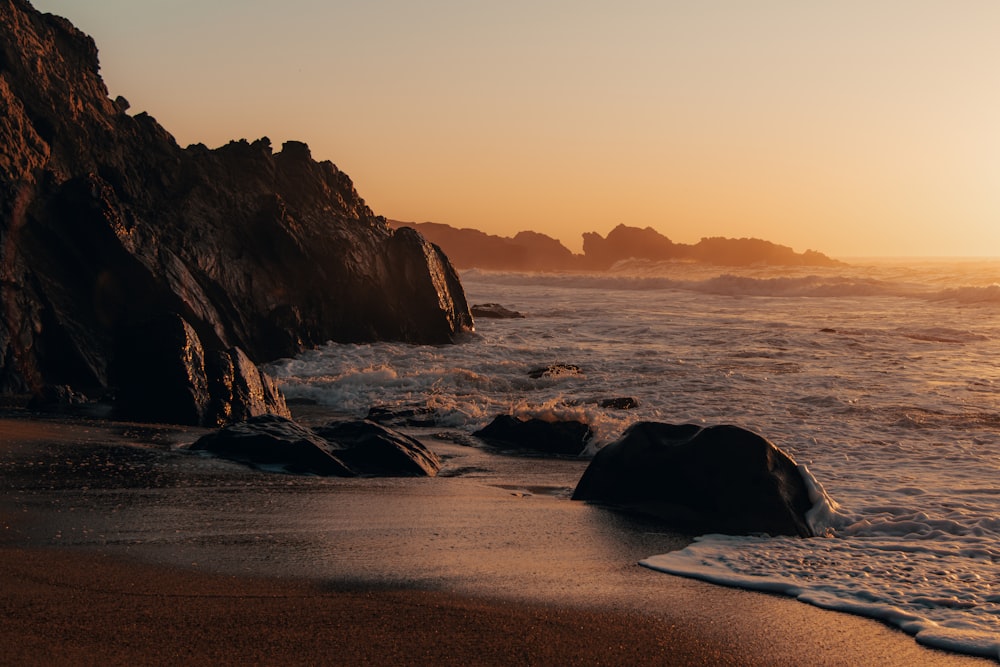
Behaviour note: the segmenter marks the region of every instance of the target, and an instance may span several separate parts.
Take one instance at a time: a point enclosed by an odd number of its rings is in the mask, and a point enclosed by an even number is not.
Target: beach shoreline
[[[281,502],[303,503],[333,496],[351,515],[330,520],[336,544],[305,542],[308,531],[286,532],[248,549],[243,523],[200,536],[197,546],[182,540],[159,546],[144,532],[128,537],[69,532],[73,525],[90,526],[108,494],[122,502],[115,472],[91,515],[86,504],[72,504],[81,491],[70,484],[52,490],[42,471],[71,460],[73,451],[103,451],[106,447],[150,448],[157,466],[211,468],[213,487],[198,477],[188,488],[177,483],[191,472],[178,472],[164,491],[167,506],[193,490],[217,504],[219,479],[237,507],[217,510],[223,522],[251,509],[252,492],[232,493],[234,480],[245,480],[242,469],[172,454],[177,444],[198,434],[187,429],[17,416],[0,420],[0,460],[7,483],[0,497],[0,568],[4,664],[240,663],[345,664],[763,664],[993,664],[989,661],[924,648],[903,633],[871,620],[819,609],[788,599],[649,572],[635,563],[662,546],[665,536],[639,534],[632,543],[588,545],[603,538],[628,541],[636,531],[618,526],[601,511],[531,487],[531,479],[514,475],[502,489],[489,477],[471,481],[461,475],[416,483],[365,481],[284,494],[280,485],[262,492],[277,498],[266,519],[290,520]],[[435,536],[422,534],[419,520],[410,533],[399,535],[398,508],[415,505],[434,513]],[[178,521],[189,522],[194,533],[205,518],[182,503]],[[447,451],[455,470],[472,468],[457,449]],[[147,483],[139,460],[124,478]],[[515,529],[525,542],[501,543],[498,536]],[[402,551],[374,560],[372,553],[392,547]],[[448,514],[452,504],[468,505],[468,514]],[[269,482],[258,472],[248,478],[256,487]],[[469,522],[498,523],[497,533]],[[517,524],[503,525],[507,512],[518,515]],[[52,530],[61,530],[62,540],[43,538]],[[479,529],[470,547],[462,536]],[[97,471],[95,484],[109,474]]]

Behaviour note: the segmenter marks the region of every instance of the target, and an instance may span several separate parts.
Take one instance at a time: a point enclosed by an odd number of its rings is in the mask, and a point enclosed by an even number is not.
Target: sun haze
[[[96,40],[109,93],[129,98],[132,112],[148,111],[184,145],[199,142],[213,147],[236,138],[307,141],[316,159],[330,159],[350,175],[375,212],[397,220],[442,222],[508,236],[526,228],[555,236],[577,251],[584,231],[605,233],[617,224],[654,227],[677,242],[692,243],[704,236],[754,237],[834,255],[1000,255],[1000,39],[1000,5],[992,0],[805,3],[790,1],[509,1],[505,3],[289,0],[285,3],[94,0],[35,0],[35,8],[65,16]]]

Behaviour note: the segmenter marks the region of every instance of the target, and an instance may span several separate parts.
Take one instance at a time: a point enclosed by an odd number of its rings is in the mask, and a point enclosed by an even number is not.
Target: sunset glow
[[[439,0],[427,3],[290,0],[284,3],[36,0],[36,9],[63,15],[96,40],[109,93],[129,98],[132,112],[148,111],[182,143],[222,144],[236,138],[306,141],[317,159],[330,159],[349,174],[372,209],[390,219],[439,222],[506,235],[527,229],[548,233],[578,252],[583,231],[606,233],[618,224],[655,228],[678,242],[691,243],[704,236],[755,237],[840,257],[868,255],[1000,255],[1000,43],[1000,4],[990,0],[803,3],[781,0],[758,2],[514,2],[482,4]]]

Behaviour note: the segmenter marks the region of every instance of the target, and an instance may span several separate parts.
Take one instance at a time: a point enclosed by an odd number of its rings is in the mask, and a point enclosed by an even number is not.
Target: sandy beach
[[[0,552],[3,664],[212,664],[747,665],[949,665],[994,663],[923,648],[907,635],[874,621],[818,609],[786,598],[727,588],[651,572],[635,564],[641,558],[683,545],[683,538],[565,497],[583,462],[557,462],[544,478],[564,480],[554,487],[537,485],[538,460],[499,456],[441,440],[431,443],[446,461],[441,477],[429,480],[324,480],[263,473],[184,452],[179,446],[196,438],[198,430],[63,419],[30,419],[16,412],[0,421]]]

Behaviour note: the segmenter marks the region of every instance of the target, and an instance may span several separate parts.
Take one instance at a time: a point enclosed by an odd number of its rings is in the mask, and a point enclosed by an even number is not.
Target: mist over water
[[[455,346],[430,347],[399,344],[331,345],[273,366],[289,397],[309,397],[338,412],[362,417],[372,405],[434,407],[444,427],[470,433],[501,413],[587,421],[597,432],[592,449],[616,439],[629,424],[639,420],[739,425],[763,434],[806,466],[836,503],[814,521],[828,536],[815,539],[704,537],[683,551],[648,558],[651,567],[728,584],[782,592],[819,605],[882,618],[933,646],[1000,659],[1000,368],[1000,260],[952,262],[888,262],[822,269],[757,267],[738,269],[674,263],[624,262],[602,275],[560,275],[466,272],[461,276],[471,303],[496,302],[525,313],[525,320],[477,320],[477,331]],[[601,409],[598,401],[619,396],[637,397],[640,407],[629,411]],[[529,370],[561,362],[581,369],[531,380]]]

